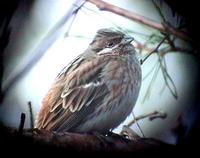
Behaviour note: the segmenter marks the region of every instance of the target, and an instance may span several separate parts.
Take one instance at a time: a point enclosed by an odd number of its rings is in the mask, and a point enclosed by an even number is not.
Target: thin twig
[[[30,128],[33,129],[34,127],[34,118],[33,114],[32,105],[30,101],[29,100],[28,104],[30,116]]]
[[[160,62],[156,63],[155,69],[153,73],[153,75],[151,79],[148,87],[144,96],[144,98],[142,102],[143,103],[148,99],[149,99],[153,85],[154,84],[155,84],[156,79],[157,79],[160,68],[159,63]]]
[[[190,54],[194,54],[195,50],[193,49],[187,48],[183,48],[175,46],[175,48],[172,48],[171,43],[170,45],[170,49],[164,51],[162,50],[158,50],[158,54],[160,54],[160,56],[164,56],[169,53],[177,53],[175,52]],[[151,52],[155,49],[150,47],[149,47],[144,44],[143,44],[140,42],[135,40],[133,41],[137,44],[134,44],[134,47],[140,51],[138,52],[146,51],[145,55],[146,54],[152,53]],[[168,40],[167,42],[169,42]]]
[[[140,32],[134,31],[131,29],[126,28],[122,27],[117,24],[112,20],[101,14],[98,14],[100,13],[88,7],[84,6],[81,8],[81,11],[87,15],[91,15],[90,14],[86,12],[85,13],[83,9],[85,9],[92,12],[93,13],[94,13],[100,17],[101,18],[102,18],[114,26],[121,31],[122,31],[128,34],[129,33],[140,35],[142,37],[147,37],[150,35]]]
[[[163,21],[163,22],[167,22],[166,21],[165,17],[161,9],[158,5],[154,0],[152,0],[152,2],[154,5],[156,9],[161,17]]]
[[[21,113],[20,123],[19,126],[18,131],[21,135],[23,133],[24,125],[26,116],[25,113]]]
[[[141,65],[145,62],[148,57],[149,59],[149,55],[150,57],[154,52],[158,52],[158,50],[159,48],[166,39],[167,38],[167,34],[159,43],[156,47],[156,48],[151,51],[144,59],[140,61]]]
[[[153,73],[153,71],[156,67],[158,65],[157,61],[154,65],[153,67],[152,65],[152,67],[148,73],[144,75],[144,78],[143,76],[142,80],[143,82],[146,78],[147,79],[148,76]]]
[[[167,40],[171,48],[171,50],[175,50],[176,52],[176,47],[174,43],[170,38],[170,36],[167,36],[166,40]]]
[[[166,116],[166,113],[158,111],[154,111],[146,114],[143,114],[134,118],[134,119],[127,124],[127,127],[130,127],[131,126],[138,121],[142,119],[147,118],[149,117],[151,121],[152,120],[156,118],[164,118],[162,119],[166,118],[167,114]]]
[[[165,63],[164,57],[160,56],[160,54],[156,54],[158,55],[158,59],[160,64],[161,70],[163,74],[164,80],[166,84],[166,85],[170,91],[171,93],[174,97],[176,100],[178,97],[178,95],[176,87],[174,82],[169,74],[167,70],[166,61]],[[170,85],[171,82],[171,86]],[[170,87],[172,86],[172,88]]]
[[[192,39],[184,32],[172,27],[173,26],[168,26],[168,28],[167,28],[160,23],[157,22],[153,20],[138,14],[116,6],[109,3],[105,2],[101,0],[87,0],[87,1],[92,3],[97,6],[100,10],[107,11],[109,11],[127,18],[139,23],[140,23],[155,29],[158,30],[163,33],[169,33],[174,35],[175,36],[187,41],[192,41]]]
[[[162,23],[166,30],[169,26],[169,24],[167,20],[166,20],[164,15],[161,9],[157,3],[153,0],[152,1],[159,14],[162,18],[163,22]],[[170,35],[169,37],[168,35],[166,39],[171,47],[172,50],[176,50],[176,48],[174,42],[170,39]]]
[[[154,115],[150,116],[149,117],[150,122],[151,121],[158,118],[165,119],[167,116],[167,114],[163,112],[160,112],[156,111]]]
[[[143,137],[144,139],[145,137],[145,136],[138,122],[136,119],[136,118],[134,114],[134,112],[132,112],[132,113],[134,120],[136,120],[136,121],[137,126],[141,133]]]
[[[73,24],[75,20],[75,18],[76,18],[79,11],[84,5],[86,2],[86,0],[79,6],[76,7],[79,7],[75,10],[74,11],[72,15],[71,14],[72,18],[72,19],[68,27],[64,36],[67,37],[69,33],[69,31],[70,31]]]

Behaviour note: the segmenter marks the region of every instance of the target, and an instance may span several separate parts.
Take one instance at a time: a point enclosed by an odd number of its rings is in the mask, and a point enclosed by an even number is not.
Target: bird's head
[[[120,31],[118,31],[111,29],[102,29],[98,30],[93,40],[90,44],[90,48],[97,54],[99,55],[104,54],[111,54],[124,55],[129,53],[133,53],[134,48],[131,43],[134,40],[132,36],[127,35]],[[133,51],[130,51],[131,50]]]

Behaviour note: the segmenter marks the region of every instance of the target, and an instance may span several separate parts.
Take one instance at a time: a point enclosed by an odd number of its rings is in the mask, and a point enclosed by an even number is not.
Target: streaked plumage
[[[137,99],[141,82],[141,72],[140,65],[136,57],[134,47],[129,43],[133,40],[121,32],[108,29],[100,29],[97,33],[94,39],[84,53],[79,56],[60,72],[51,88],[43,100],[41,110],[40,110],[36,124],[36,128],[50,130],[60,132],[66,131],[77,132],[82,132],[95,131],[105,133],[119,125],[131,112]]]

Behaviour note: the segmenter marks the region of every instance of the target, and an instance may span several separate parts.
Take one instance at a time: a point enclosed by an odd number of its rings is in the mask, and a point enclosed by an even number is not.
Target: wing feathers
[[[76,127],[77,123],[84,119],[84,115],[85,116],[97,107],[100,106],[103,101],[104,98],[107,93],[106,92],[105,94],[106,90],[101,90],[106,88],[101,88],[102,86],[104,87],[105,85],[102,85],[98,87],[96,86],[92,86],[87,88],[87,89],[85,90],[90,92],[85,92],[89,94],[87,98],[85,96],[83,99],[81,106],[86,106],[83,108],[81,108],[77,106],[71,109],[70,110],[71,105],[70,107],[66,109],[62,108],[57,113],[56,110],[51,113],[51,116],[48,117],[48,119],[44,125],[48,129],[50,129],[58,131],[66,130],[67,131],[72,130]],[[101,91],[104,94],[99,95]],[[95,101],[100,100],[98,103]],[[58,106],[58,108],[62,107],[63,106]]]
[[[101,91],[102,89],[105,85],[101,85],[100,87],[96,87],[95,90],[97,92],[92,93],[88,99],[86,99],[87,105],[79,111],[74,112],[68,119],[63,118],[62,122],[58,128],[55,130],[59,132],[60,131],[66,130],[67,131],[73,131],[76,127],[79,122],[84,121],[85,117],[86,116],[94,111],[95,108],[101,105],[102,105],[105,95],[106,97],[107,91]],[[97,95],[101,93],[99,92],[104,92],[100,95]]]
[[[62,82],[66,83],[60,88],[61,92],[59,97],[54,99],[57,100],[54,104],[49,103],[47,98],[45,104],[49,104],[49,110],[44,116],[42,123],[39,127],[51,130],[60,131],[65,130],[65,131],[69,130],[73,130],[82,119],[95,109],[95,107],[101,106],[103,100],[108,93],[108,89],[106,85],[102,81],[102,74],[103,68],[107,63],[102,57],[101,60],[85,61],[76,58],[76,61],[80,61],[83,63],[85,62],[85,66],[82,65],[81,69],[78,68],[79,64],[75,62],[72,63],[73,65],[68,67],[68,69],[59,74],[56,85],[59,81],[59,77],[62,78]],[[75,65],[76,70],[72,70]],[[66,76],[62,75],[66,73]],[[54,95],[53,93],[50,95]],[[59,90],[56,91],[60,92]],[[88,73],[88,75],[85,74]],[[49,96],[47,97],[53,97]]]

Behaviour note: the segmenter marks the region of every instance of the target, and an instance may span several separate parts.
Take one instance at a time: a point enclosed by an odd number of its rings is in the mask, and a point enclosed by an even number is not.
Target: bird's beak
[[[133,37],[126,35],[123,39],[123,44],[127,44],[131,43],[134,39]]]

